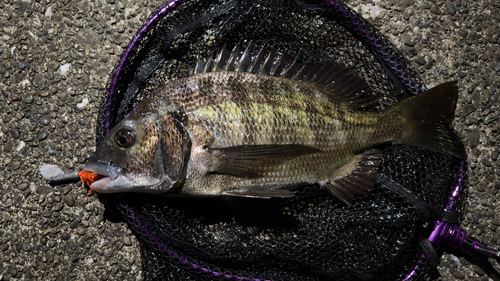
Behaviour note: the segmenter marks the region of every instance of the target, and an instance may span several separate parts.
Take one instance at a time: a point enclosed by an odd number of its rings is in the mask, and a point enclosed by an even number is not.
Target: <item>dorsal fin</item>
[[[230,51],[225,43],[220,52],[214,53],[206,62],[199,58],[193,74],[223,71],[229,71],[244,72],[263,75],[286,78],[298,81],[311,82],[324,86],[331,89],[354,107],[361,108],[369,106],[376,102],[377,97],[371,94],[371,89],[364,79],[341,64],[335,62],[311,64],[313,63],[299,63],[296,58],[286,53],[282,54],[274,47],[270,48],[262,47],[255,55],[250,52],[252,44],[248,41],[247,48],[242,48],[241,41]]]

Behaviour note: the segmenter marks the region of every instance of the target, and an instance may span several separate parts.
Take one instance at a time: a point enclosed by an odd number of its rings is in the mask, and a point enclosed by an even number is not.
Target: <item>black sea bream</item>
[[[463,158],[463,147],[449,126],[454,113],[458,90],[455,82],[446,83],[397,104],[382,112],[371,112],[359,110],[374,100],[368,85],[362,78],[336,63],[300,65],[290,56],[263,49],[254,56],[238,46],[232,51],[223,50],[217,57],[206,62],[199,61],[193,74],[187,77],[171,81],[156,90],[108,134],[84,168],[85,171],[94,172],[105,177],[91,184],[91,189],[101,193],[122,192],[139,192],[181,196],[216,196],[225,195],[264,198],[290,196],[292,190],[306,185],[318,184],[342,201],[350,204],[354,195],[369,193],[374,184],[381,153],[376,147],[386,143],[400,143],[424,148]]]

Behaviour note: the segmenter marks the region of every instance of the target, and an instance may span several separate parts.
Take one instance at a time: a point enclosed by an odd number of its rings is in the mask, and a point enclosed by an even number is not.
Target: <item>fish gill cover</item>
[[[466,181],[466,175],[459,176],[460,161],[452,156],[404,145],[391,145],[384,148],[375,186],[369,195],[356,197],[352,206],[344,205],[316,185],[300,189],[292,197],[263,200],[242,199],[234,201],[217,198],[173,198],[134,194],[120,194],[116,204],[142,243],[143,266],[146,280],[217,280],[222,278],[236,280],[417,280],[432,267],[432,263],[419,243],[429,236],[432,227],[425,227],[425,222],[440,220],[443,216],[443,207],[458,178]],[[108,93],[101,106],[97,137],[98,143],[153,90],[171,80],[188,76],[199,58],[208,58],[225,44],[232,47],[241,42],[252,42],[256,54],[263,45],[294,56],[302,63],[317,63],[338,62],[365,79],[378,99],[367,111],[378,111],[423,91],[425,85],[402,56],[378,31],[347,7],[335,1],[233,1],[171,1],[155,14],[137,34],[122,57],[109,83]],[[461,212],[463,205],[459,201],[455,209]]]

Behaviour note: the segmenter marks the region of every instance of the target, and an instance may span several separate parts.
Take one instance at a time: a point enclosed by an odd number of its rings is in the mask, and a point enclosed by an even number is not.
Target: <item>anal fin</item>
[[[332,196],[349,205],[352,205],[352,201],[355,195],[368,195],[375,183],[377,170],[382,158],[381,151],[372,149],[356,155],[344,166],[337,170],[337,176],[329,181],[323,182],[323,186]]]

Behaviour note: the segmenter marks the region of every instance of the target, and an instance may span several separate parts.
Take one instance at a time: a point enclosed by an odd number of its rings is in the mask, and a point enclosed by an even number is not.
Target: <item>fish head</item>
[[[170,114],[161,119],[154,115],[133,116],[138,114],[132,114],[111,130],[82,169],[104,177],[90,185],[91,190],[101,193],[128,192],[155,193],[167,192],[183,183],[190,151],[190,140],[180,123]]]

